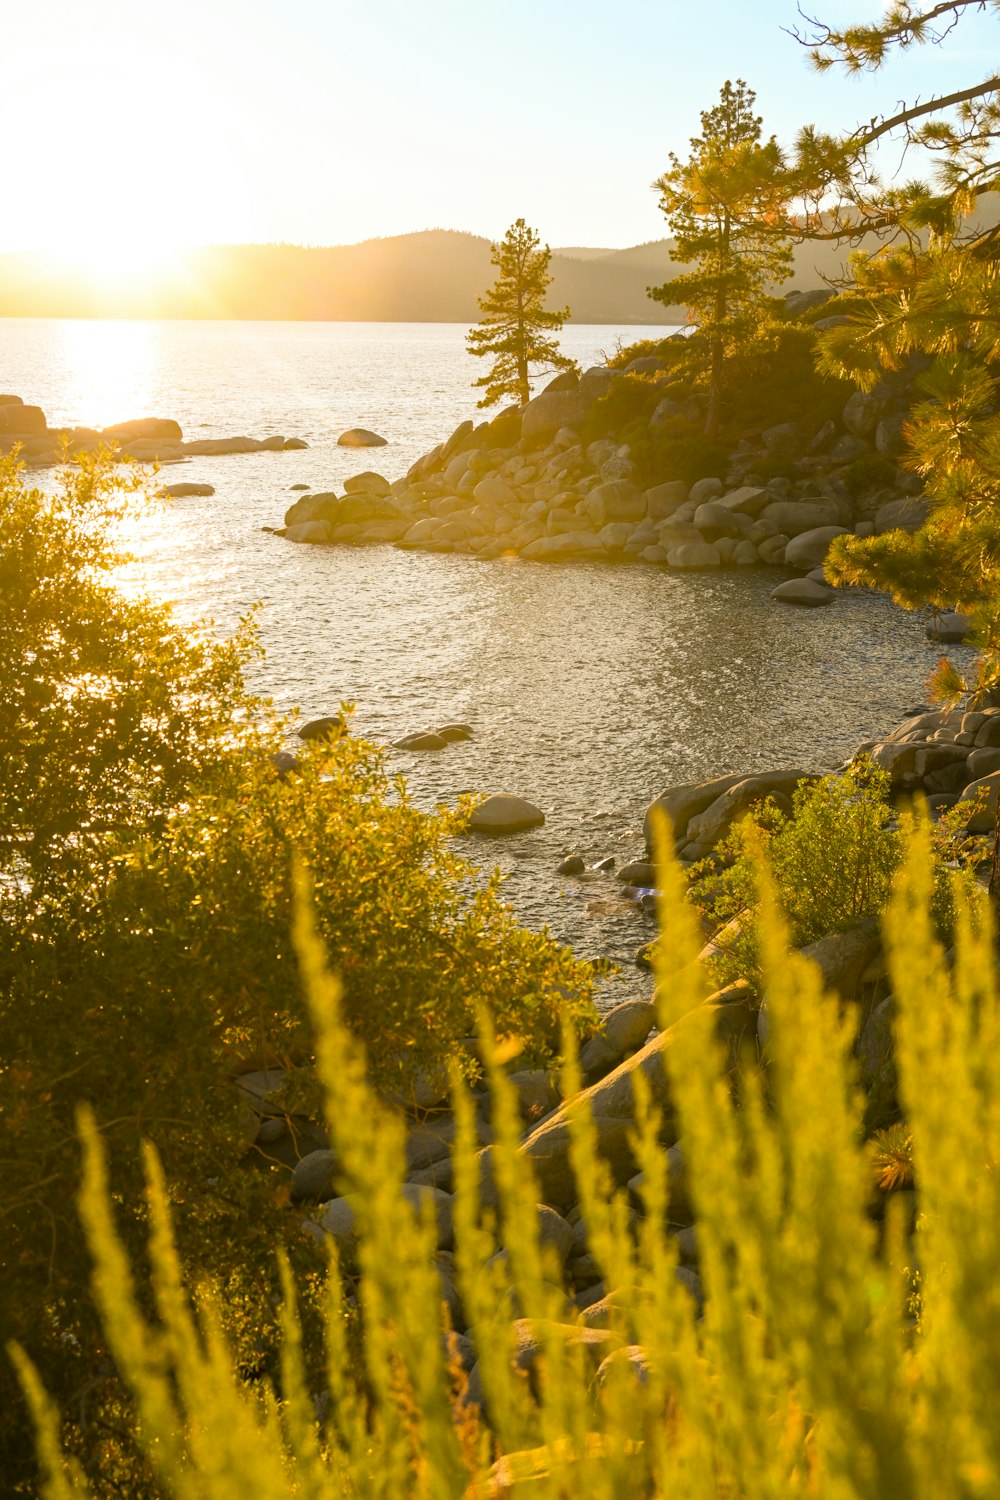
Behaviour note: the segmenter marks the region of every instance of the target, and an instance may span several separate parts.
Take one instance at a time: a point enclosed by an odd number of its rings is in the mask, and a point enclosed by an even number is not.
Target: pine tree
[[[568,307],[555,312],[543,306],[545,294],[552,279],[549,270],[551,251],[547,245],[541,249],[538,235],[520,217],[508,230],[503,240],[492,247],[491,262],[499,271],[496,282],[478,302],[484,318],[467,334],[467,346],[473,355],[493,358],[492,369],[473,383],[486,391],[478,406],[488,407],[512,395],[522,407],[530,398],[529,370],[532,365],[545,367],[546,372],[576,369],[575,362],[560,352],[556,342],[548,335],[561,329],[570,312]]]
[[[654,183],[676,242],[671,254],[675,261],[697,267],[648,292],[653,299],[668,305],[686,305],[708,347],[708,398],[705,431],[711,437],[718,429],[726,361],[736,350],[759,338],[767,323],[767,288],[788,277],[791,259],[786,210],[788,190],[784,159],[774,137],[761,144],[761,119],[752,113],[756,95],[742,80],[723,85],[718,106],[701,114],[702,135],[691,139],[691,155],[685,163],[671,152],[669,170]]]
[[[797,165],[814,208],[800,223],[810,239],[858,238],[867,230],[894,236],[927,228],[939,232],[956,228],[963,216],[970,216],[962,232],[965,239],[996,240],[998,230],[977,225],[973,212],[977,197],[1000,188],[1000,74],[993,70],[986,77],[950,92],[895,102],[895,108],[864,121],[842,136],[832,136],[805,126],[797,142]],[[921,45],[943,46],[965,19],[987,10],[987,0],[933,0],[927,5],[911,0],[892,0],[881,19],[834,28],[801,12],[807,24],[791,34],[810,50],[811,63],[821,72],[839,65],[848,73],[877,72],[892,59]],[[917,181],[887,187],[878,177],[875,152],[887,143],[895,176],[914,149],[935,167],[934,184]],[[990,10],[997,10],[996,0],[988,0]]]

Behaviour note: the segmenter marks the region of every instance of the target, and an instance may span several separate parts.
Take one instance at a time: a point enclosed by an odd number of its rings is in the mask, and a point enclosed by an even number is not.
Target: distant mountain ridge
[[[312,248],[282,244],[202,247],[183,252],[171,270],[114,284],[60,267],[38,255],[22,253],[0,255],[0,316],[383,321],[475,322],[478,297],[494,280],[488,239],[460,231],[433,229],[344,246]],[[649,299],[646,288],[666,282],[678,269],[670,260],[671,242],[667,239],[619,250],[575,248],[552,252],[550,306],[569,306],[573,323],[664,324],[684,321],[683,307],[670,308]],[[820,287],[824,275],[840,274],[847,252],[824,244],[797,248],[795,274],[781,290]]]

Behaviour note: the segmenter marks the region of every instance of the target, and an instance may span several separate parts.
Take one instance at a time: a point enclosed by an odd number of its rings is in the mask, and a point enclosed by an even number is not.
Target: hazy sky
[[[272,241],[330,244],[442,225],[496,236],[521,214],[554,245],[625,245],[662,236],[666,229],[649,186],[672,148],[681,152],[726,78],[742,76],[756,89],[766,128],[788,141],[803,121],[843,129],[909,95],[945,91],[986,75],[1000,30],[995,18],[975,19],[942,49],[922,48],[875,80],[811,72],[803,49],[781,29],[797,22],[794,0],[259,0],[174,0],[168,8],[145,0],[34,0],[4,7],[0,134],[7,147],[0,249],[40,247],[75,255],[118,240],[125,244]],[[815,0],[815,10],[828,22],[875,18],[883,8],[870,0]]]

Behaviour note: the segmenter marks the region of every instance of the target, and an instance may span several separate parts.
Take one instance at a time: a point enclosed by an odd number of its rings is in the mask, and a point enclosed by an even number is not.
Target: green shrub
[[[796,947],[806,946],[830,932],[847,930],[865,918],[881,915],[888,901],[892,879],[903,857],[904,837],[888,800],[890,785],[888,774],[865,760],[836,775],[801,784],[793,795],[790,817],[770,802],[737,826],[718,852],[728,867],[719,872],[714,858],[693,869],[692,900],[718,927],[734,924],[712,968],[721,985],[745,977],[759,990],[761,982],[760,938],[756,910],[758,870],[762,854],[766,854],[776,895]],[[934,836],[935,918],[944,931],[949,927],[955,874],[948,867],[963,839],[957,823],[944,819]]]
[[[108,530],[128,519],[128,499],[105,460],[70,472],[52,498],[26,488],[11,464],[0,469],[0,641],[6,653],[0,700],[6,751],[0,771],[0,873],[5,897],[0,903],[0,1323],[25,1343],[61,1401],[88,1390],[86,1442],[107,1442],[116,1425],[114,1390],[101,1407],[103,1341],[85,1292],[88,1270],[71,1200],[78,1169],[74,1112],[91,1100],[125,1210],[123,1228],[133,1249],[145,1238],[140,1141],[153,1142],[165,1170],[187,1275],[224,1282],[233,1337],[248,1364],[273,1317],[275,1262],[289,1170],[244,1168],[246,1120],[229,1075],[259,1065],[299,1063],[308,1105],[311,1037],[290,945],[292,856],[309,859],[322,935],[343,982],[344,1006],[382,1090],[409,1089],[416,1074],[469,1060],[465,1043],[481,1010],[534,1061],[551,1060],[567,1005],[585,1029],[592,1022],[591,970],[543,935],[522,931],[502,902],[497,878],[485,882],[452,849],[469,807],[431,815],[415,808],[374,749],[345,736],[332,744],[302,746],[300,774],[281,779],[270,762],[282,732],[266,704],[247,693],[241,671],[253,637],[220,643],[176,624],[167,609],[117,592],[113,573],[122,558]],[[5,1422],[0,1437],[0,1464],[11,1483],[23,1472],[25,1426]],[[0,1397],[10,1410],[9,1369]]]
[[[601,1378],[552,1282],[559,1272],[539,1246],[530,1165],[518,1147],[511,1103],[495,1067],[498,1215],[480,1205],[469,1099],[458,1083],[454,1269],[477,1350],[485,1409],[469,1408],[459,1363],[445,1358],[446,1318],[438,1302],[432,1218],[415,1218],[397,1190],[403,1172],[401,1136],[372,1095],[302,911],[297,944],[316,1022],[330,1124],[345,1158],[345,1186],[355,1193],[361,1236],[352,1264],[331,1259],[325,1302],[326,1368],[303,1358],[291,1279],[285,1276],[282,1364],[264,1388],[240,1379],[218,1328],[218,1298],[204,1288],[191,1308],[171,1246],[168,1196],[154,1154],[148,1158],[154,1316],[146,1315],[118,1231],[98,1133],[85,1121],[87,1172],[81,1200],[107,1339],[141,1414],[137,1434],[163,1496],[337,1495],[445,1500],[478,1495],[715,1500],[721,1495],[965,1500],[1000,1488],[997,1260],[1000,1253],[1000,1003],[990,915],[981,891],[962,906],[953,967],[934,937],[932,850],[927,830],[917,829],[898,872],[885,933],[896,1009],[896,1047],[919,1214],[902,1194],[878,1224],[871,1213],[887,1143],[865,1147],[850,1052],[851,1017],[822,993],[815,968],[791,950],[767,877],[761,875],[762,949],[772,1023],[766,1074],[749,1051],[732,1078],[692,961],[700,939],[678,870],[665,869],[663,919],[672,941],[663,1077],[636,1070],[633,1148],[645,1174],[638,1215],[613,1179],[583,1097],[571,1113],[573,1167],[596,1268],[610,1288]],[[703,1313],[675,1274],[679,1244],[667,1227],[667,1176],[661,1136],[674,1117],[686,1164],[704,1296]],[[83,1493],[83,1476],[62,1467],[58,1421],[27,1361],[14,1351],[36,1416],[47,1500]],[[513,1359],[510,1290],[541,1344],[530,1373]],[[345,1341],[345,1309],[355,1296],[364,1322],[363,1366],[352,1363]],[[568,1063],[567,1092],[579,1082]]]

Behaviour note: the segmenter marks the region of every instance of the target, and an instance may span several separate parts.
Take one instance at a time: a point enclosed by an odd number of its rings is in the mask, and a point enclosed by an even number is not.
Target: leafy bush
[[[477,1355],[482,1406],[469,1406],[469,1387],[438,1300],[432,1216],[415,1217],[397,1190],[403,1172],[401,1136],[370,1091],[303,914],[297,941],[316,1022],[330,1124],[346,1160],[345,1186],[355,1193],[361,1238],[352,1264],[331,1258],[325,1302],[326,1368],[303,1359],[291,1279],[285,1277],[282,1360],[272,1388],[241,1381],[217,1329],[218,1299],[204,1290],[191,1309],[171,1249],[168,1197],[154,1155],[148,1158],[155,1316],[145,1317],[118,1233],[98,1135],[86,1125],[87,1173],[81,1201],[109,1343],[142,1417],[137,1433],[164,1496],[360,1494],[386,1500],[492,1495],[713,1500],[722,1495],[967,1500],[1000,1487],[997,1261],[1000,1250],[1000,1045],[1000,1001],[990,916],[982,892],[962,912],[953,967],[934,937],[931,840],[918,829],[898,872],[885,934],[896,1006],[896,1050],[908,1127],[905,1141],[865,1146],[849,1048],[852,1027],[838,1000],[822,995],[815,968],[792,952],[765,876],[762,950],[772,1021],[767,1074],[746,1051],[737,1078],[730,1077],[692,961],[700,938],[677,870],[664,872],[664,922],[671,935],[671,1011],[663,1013],[665,1081],[636,1069],[634,1150],[645,1173],[638,1216],[612,1178],[583,1097],[570,1113],[574,1172],[596,1271],[611,1290],[601,1332],[587,1334],[549,1280],[559,1274],[538,1241],[535,1183],[517,1141],[511,1102],[495,1067],[499,1222],[480,1206],[469,1098],[458,1084],[454,1268]],[[704,1311],[677,1275],[679,1241],[667,1228],[667,1166],[659,1135],[676,1113],[695,1219]],[[47,1500],[83,1493],[83,1474],[63,1470],[57,1419],[24,1357],[15,1352],[37,1421]],[[888,1153],[914,1174],[920,1211],[875,1185]],[[345,1341],[345,1311],[355,1296],[364,1318],[363,1366],[352,1363]],[[538,1342],[530,1367],[510,1321],[511,1290]],[[579,1082],[568,1063],[566,1090]]]
[[[796,947],[806,946],[831,932],[847,930],[865,918],[881,915],[888,901],[892,879],[903,857],[904,837],[889,802],[889,775],[865,760],[836,775],[800,785],[793,795],[790,817],[771,802],[737,826],[718,852],[728,866],[719,872],[715,858],[694,867],[692,893],[695,904],[721,928],[732,923],[713,966],[720,985],[745,977],[759,990],[761,980],[760,940],[756,906],[759,864],[766,855],[778,901]],[[947,925],[951,907],[954,872],[947,869],[962,835],[946,818],[936,830],[934,842],[935,914],[939,924]]]
[[[546,937],[521,930],[501,901],[497,879],[485,883],[451,848],[469,807],[430,816],[412,807],[402,781],[390,779],[377,751],[350,738],[302,749],[300,774],[281,779],[270,761],[282,732],[266,704],[248,694],[241,673],[253,636],[222,643],[178,626],[165,608],[118,593],[113,575],[123,556],[108,531],[128,518],[128,498],[105,460],[66,473],[61,491],[49,498],[25,487],[12,464],[0,468],[0,641],[6,653],[0,707],[7,749],[0,772],[0,1152],[4,1165],[0,1189],[0,1322],[25,1343],[61,1398],[75,1404],[99,1377],[103,1344],[85,1293],[88,1271],[71,1201],[78,1166],[74,1112],[83,1099],[94,1105],[134,1248],[145,1234],[139,1141],[154,1142],[165,1170],[187,1272],[222,1278],[245,1358],[269,1322],[287,1171],[243,1169],[247,1124],[230,1074],[276,1063],[297,1063],[308,1094],[311,1037],[290,947],[292,856],[305,856],[314,872],[317,920],[343,982],[345,1015],[363,1041],[381,1089],[407,1089],[417,1073],[469,1060],[465,1045],[481,1009],[534,1060],[551,1059],[565,1010],[590,1025],[592,971]],[[18,1475],[24,1427],[4,1423],[0,1459],[6,1476]],[[88,1397],[89,1430],[107,1434]]]

